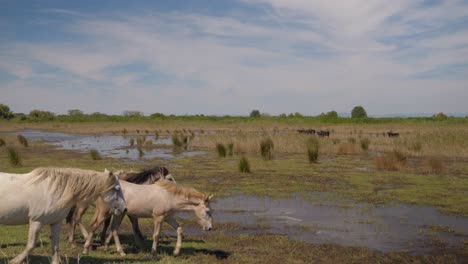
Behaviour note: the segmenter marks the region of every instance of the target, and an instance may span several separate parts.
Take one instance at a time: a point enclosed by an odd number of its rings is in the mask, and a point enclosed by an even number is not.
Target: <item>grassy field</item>
[[[188,137],[188,148],[207,151],[207,155],[166,160],[162,159],[144,160],[135,163],[109,158],[94,161],[89,153],[79,153],[56,149],[42,142],[30,142],[28,147],[22,146],[15,136],[0,135],[7,145],[0,147],[0,171],[23,173],[40,166],[76,167],[99,170],[106,168],[114,169],[137,170],[144,166],[158,164],[167,166],[178,182],[221,197],[239,194],[278,197],[307,194],[316,191],[336,194],[336,198],[373,204],[396,203],[400,202],[433,206],[445,213],[468,217],[468,124],[457,122],[450,123],[430,122],[395,122],[372,124],[342,124],[264,120],[248,120],[213,121],[171,120],[152,122],[39,122],[35,123],[9,122],[0,122],[0,131],[14,131],[24,129],[38,129],[78,133],[102,133],[125,134],[130,139],[156,133],[162,136],[171,136],[175,134]],[[315,245],[290,240],[282,236],[268,235],[229,235],[224,231],[242,228],[234,225],[220,225],[214,232],[198,235],[188,234],[179,257],[172,257],[170,253],[175,243],[173,238],[166,239],[160,249],[160,263],[311,263],[462,263],[467,256],[467,248],[449,249],[442,245],[427,255],[414,256],[404,252],[384,254],[361,248],[342,247],[334,245]],[[148,252],[134,252],[128,226],[124,226],[123,241],[131,254],[121,261],[113,249],[110,254],[105,254],[101,248],[81,258],[80,263],[149,263]],[[0,257],[4,263],[24,247],[27,229],[23,226],[15,227],[1,226],[0,231]],[[328,130],[332,133],[329,138],[319,138],[319,153],[318,162],[310,164],[307,158],[307,141],[310,136],[296,133],[299,128],[310,128]],[[49,245],[48,231],[43,231],[41,243],[29,263],[48,263]],[[270,137],[274,145],[271,160],[265,160],[260,154],[260,141]],[[61,255],[71,263],[77,263],[79,252],[63,243]],[[218,157],[215,146],[219,143],[226,145],[233,143],[233,155],[224,158]],[[21,158],[21,166],[11,166],[6,146],[16,148]],[[239,173],[238,162],[243,155],[249,160],[251,173]],[[383,133],[390,130],[401,134],[398,138],[383,137]],[[368,140],[368,150],[362,147],[363,138]]]

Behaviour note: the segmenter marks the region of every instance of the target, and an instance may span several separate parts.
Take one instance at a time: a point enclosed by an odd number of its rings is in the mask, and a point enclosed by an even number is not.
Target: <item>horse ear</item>
[[[106,168],[105,167],[104,173],[108,175],[109,176],[113,176],[113,175],[112,171],[111,171]]]

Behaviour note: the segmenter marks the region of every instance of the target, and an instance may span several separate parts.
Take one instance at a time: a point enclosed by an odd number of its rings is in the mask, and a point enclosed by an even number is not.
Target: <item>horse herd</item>
[[[298,129],[297,132],[301,134],[304,134],[317,135],[321,137],[329,137],[330,135],[330,131],[326,130],[305,129],[304,129]],[[390,131],[385,133],[388,137],[399,137],[400,134],[395,132]]]
[[[183,230],[174,217],[173,213],[181,210],[194,212],[200,225],[207,231],[212,229],[212,219],[210,205],[211,196],[202,193],[192,188],[179,186],[166,168],[157,166],[138,172],[129,172],[121,171],[114,173],[106,170],[101,172],[71,168],[38,168],[26,174],[0,173],[0,225],[20,225],[29,224],[28,240],[25,250],[10,261],[10,263],[22,263],[32,251],[36,245],[39,232],[44,225],[50,225],[51,231],[52,257],[51,262],[55,264],[60,263],[59,250],[59,238],[61,223],[65,218],[67,225],[68,242],[74,247],[74,228],[78,225],[85,239],[83,254],[88,253],[95,232],[103,222],[104,227],[100,237],[106,249],[113,238],[117,249],[121,256],[125,256],[118,234],[119,227],[124,216],[127,215],[130,220],[137,245],[141,248],[143,244],[143,237],[138,224],[138,218],[152,218],[154,222],[153,243],[151,249],[151,254],[156,255],[157,246],[162,223],[166,222],[177,231],[177,240],[173,255],[178,255],[182,244]],[[90,231],[81,223],[81,219],[87,208],[93,204],[96,205]],[[106,231],[111,223],[111,230],[109,235]]]

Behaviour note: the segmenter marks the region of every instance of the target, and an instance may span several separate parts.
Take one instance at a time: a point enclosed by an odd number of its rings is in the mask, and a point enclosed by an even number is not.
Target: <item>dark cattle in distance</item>
[[[399,133],[389,132],[387,132],[388,137],[399,137]]]
[[[315,134],[316,132],[316,130],[312,129],[301,129],[297,130],[298,133],[311,134]]]
[[[325,131],[321,130],[323,131],[318,131],[316,134],[321,137],[326,137],[324,136],[329,137],[330,133],[329,131]]]

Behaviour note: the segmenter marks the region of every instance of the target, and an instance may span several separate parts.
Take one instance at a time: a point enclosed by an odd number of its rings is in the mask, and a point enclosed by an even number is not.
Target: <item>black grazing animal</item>
[[[394,133],[390,131],[391,132],[387,132],[388,137],[399,137],[399,133]]]
[[[318,131],[316,134],[321,137],[329,137],[330,133],[331,132],[327,131],[321,130],[322,131]]]
[[[296,131],[299,133],[309,134],[313,134],[312,135],[316,133],[316,130],[312,129],[300,129]]]

